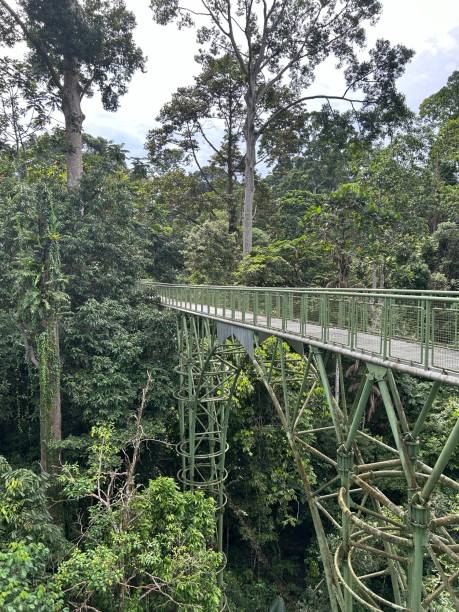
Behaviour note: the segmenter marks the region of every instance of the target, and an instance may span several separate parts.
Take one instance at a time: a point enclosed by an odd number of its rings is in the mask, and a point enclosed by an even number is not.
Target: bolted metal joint
[[[339,473],[343,475],[347,475],[353,471],[354,463],[354,454],[353,450],[347,451],[342,444],[337,450],[337,469]]]
[[[419,438],[413,438],[412,434],[409,433],[404,436],[404,442],[407,449],[409,458],[413,464],[416,464],[419,456]]]
[[[367,363],[368,376],[369,380],[373,381],[374,383],[378,383],[385,380],[387,373],[387,368],[371,363]]]
[[[425,542],[423,542],[423,546],[427,544],[427,528],[430,522],[430,510],[429,506],[416,503],[414,501],[408,505],[407,516],[408,525],[413,529],[419,529],[425,531]]]

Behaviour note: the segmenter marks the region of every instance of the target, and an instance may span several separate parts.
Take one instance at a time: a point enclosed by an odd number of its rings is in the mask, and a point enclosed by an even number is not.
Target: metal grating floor
[[[273,316],[268,327],[266,315],[257,315],[255,324],[252,312],[246,312],[244,319],[241,311],[236,310],[233,317],[228,315],[228,311],[224,312],[222,308],[180,301],[169,303],[162,298],[164,305],[186,311],[196,315],[203,315],[241,326],[254,326],[265,329],[277,335],[289,334],[297,336],[299,340],[304,339],[305,343],[310,339],[321,342],[331,350],[335,347],[341,347],[352,350],[357,354],[368,355],[382,358],[394,364],[405,363],[417,368],[423,368],[423,360],[422,349],[419,343],[391,337],[386,348],[386,355],[384,358],[380,335],[371,334],[357,331],[354,338],[354,345],[351,349],[349,330],[336,327],[329,327],[327,339],[322,338],[322,326],[312,323],[306,323],[302,331],[298,320],[287,320],[283,329],[282,319]],[[428,360],[436,365],[431,370],[444,373],[456,378],[459,386],[459,350],[434,345],[431,350],[436,358]]]

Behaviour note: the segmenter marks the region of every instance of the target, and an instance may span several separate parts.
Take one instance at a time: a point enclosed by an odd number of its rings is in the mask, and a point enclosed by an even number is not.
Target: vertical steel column
[[[350,492],[351,474],[354,463],[354,455],[352,450],[346,450],[342,445],[337,452],[337,468],[340,478],[341,485],[346,491],[344,497],[346,505],[349,509],[351,502]],[[349,553],[350,547],[351,524],[349,514],[342,512],[341,540],[342,544],[343,558],[346,559]],[[345,612],[352,612],[353,608],[353,598],[351,593],[348,589],[344,589],[344,596]],[[348,565],[345,561],[343,572],[344,581],[349,588],[353,589],[353,579]]]
[[[227,475],[225,466],[226,452],[228,447],[227,434],[231,398],[235,388],[238,374],[238,365],[234,362],[238,355],[238,350],[234,346],[218,343],[213,323],[208,320],[193,316],[182,315],[178,336],[178,347],[181,352],[180,357],[179,375],[181,388],[177,396],[179,405],[181,441],[177,448],[182,460],[182,467],[178,475],[185,488],[192,491],[202,491],[214,499],[216,506],[216,536],[215,541],[217,550],[223,554],[223,517],[226,500],[224,485]],[[221,586],[224,562],[218,575]]]
[[[181,326],[182,320],[178,320],[177,323],[177,339],[179,355],[179,365],[177,369],[179,376],[179,392],[175,396],[178,403],[179,413],[179,421],[180,443],[181,444],[185,437],[185,400],[182,393],[185,383],[184,384],[186,369],[187,369],[186,362],[187,349],[185,341],[185,335]],[[181,454],[182,466],[182,473],[185,473],[186,463],[185,455]]]
[[[365,408],[366,408],[374,378],[372,374],[368,373],[365,378],[364,384],[359,396],[358,402],[351,422],[346,440],[344,444],[344,448],[346,452],[350,451],[358,429],[362,419]]]
[[[424,566],[423,560],[428,540],[428,526],[430,518],[429,508],[425,505],[419,505],[411,501],[409,505],[407,514],[408,526],[411,531],[413,539],[413,549],[412,549],[408,575],[409,580],[408,587],[408,604],[410,612],[422,612],[422,606],[423,572]]]
[[[385,379],[383,379],[378,381],[379,387],[388,418],[393,437],[397,448],[408,485],[412,491],[417,488],[415,473],[408,454],[407,449],[402,438],[399,425],[387,383]]]
[[[351,475],[354,465],[354,455],[352,447],[367,404],[374,378],[372,374],[368,373],[365,378],[365,382],[358,395],[357,405],[352,418],[344,444],[338,448],[337,455],[337,468],[340,479],[341,485],[346,491],[344,498],[347,507],[351,507],[350,485],[351,487]],[[351,525],[349,516],[346,512],[342,512],[341,534],[343,557],[346,560],[350,550]],[[351,589],[353,589],[353,579],[347,562],[344,563],[343,576],[345,583]],[[353,599],[351,591],[345,588],[345,612],[352,612],[353,608]]]

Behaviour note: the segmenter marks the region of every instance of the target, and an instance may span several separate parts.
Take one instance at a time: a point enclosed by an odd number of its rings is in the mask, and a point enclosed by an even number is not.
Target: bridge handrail
[[[392,298],[396,297],[407,300],[418,299],[432,301],[436,301],[457,303],[459,308],[459,291],[431,290],[385,289],[345,288],[294,287],[261,287],[238,285],[216,285],[194,284],[172,283],[163,283],[147,279],[141,281],[144,286],[185,288],[192,289],[219,290],[247,291],[254,292],[269,292],[318,294],[355,296],[359,295],[367,297],[380,298]]]
[[[239,324],[312,339],[324,346],[339,347],[356,355],[367,355],[396,363],[404,363],[414,368],[459,375],[459,298],[437,293],[427,294],[374,293],[372,289],[366,292],[307,289],[170,284],[145,281],[144,285],[153,287],[166,305],[228,321],[235,321]]]

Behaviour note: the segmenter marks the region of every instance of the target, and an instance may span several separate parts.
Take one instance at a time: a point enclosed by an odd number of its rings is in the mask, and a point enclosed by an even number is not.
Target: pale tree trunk
[[[64,78],[62,108],[65,120],[65,131],[67,148],[66,152],[67,184],[70,189],[78,188],[80,184],[83,172],[82,129],[84,118],[85,118],[81,108],[81,95],[78,71],[76,64],[73,58],[65,58],[64,63]]]
[[[431,233],[434,233],[437,229],[440,219],[440,199],[441,195],[440,190],[441,184],[440,165],[438,159],[434,160],[433,175],[433,189],[434,207],[434,211],[431,215],[429,222]]]
[[[371,276],[372,280],[371,285],[372,289],[376,289],[378,284],[378,273],[377,275],[378,269],[377,264],[374,260],[371,265]]]
[[[234,195],[234,171],[232,165],[232,160],[228,162],[228,176],[227,189],[228,211],[228,232],[233,233],[237,231],[238,227],[238,215],[236,203]]]
[[[59,323],[57,318],[52,316],[44,323],[45,328],[38,340],[40,389],[40,463],[43,471],[54,476],[51,480],[47,495],[49,500],[49,511],[55,523],[60,525],[64,524],[63,508],[62,503],[57,500],[60,496],[59,489],[56,479],[60,469],[60,452],[54,445],[62,440],[61,419],[61,399],[60,376],[61,372],[59,340]]]
[[[242,223],[243,227],[243,255],[248,255],[252,249],[253,204],[254,200],[255,184],[256,148],[257,137],[255,127],[255,102],[249,92],[246,97],[247,105],[247,113],[244,131],[245,131],[246,146],[245,165],[245,186],[244,203]]]
[[[380,264],[375,263],[377,262],[372,262],[371,267],[371,275],[372,281],[371,285],[372,289],[384,288],[385,284],[385,265],[383,260]]]
[[[228,222],[228,232],[233,233],[237,231],[238,225],[238,217],[237,208],[234,196],[234,157],[235,153],[234,146],[233,123],[232,100],[230,96],[229,107],[228,130],[227,155],[227,190]]]

